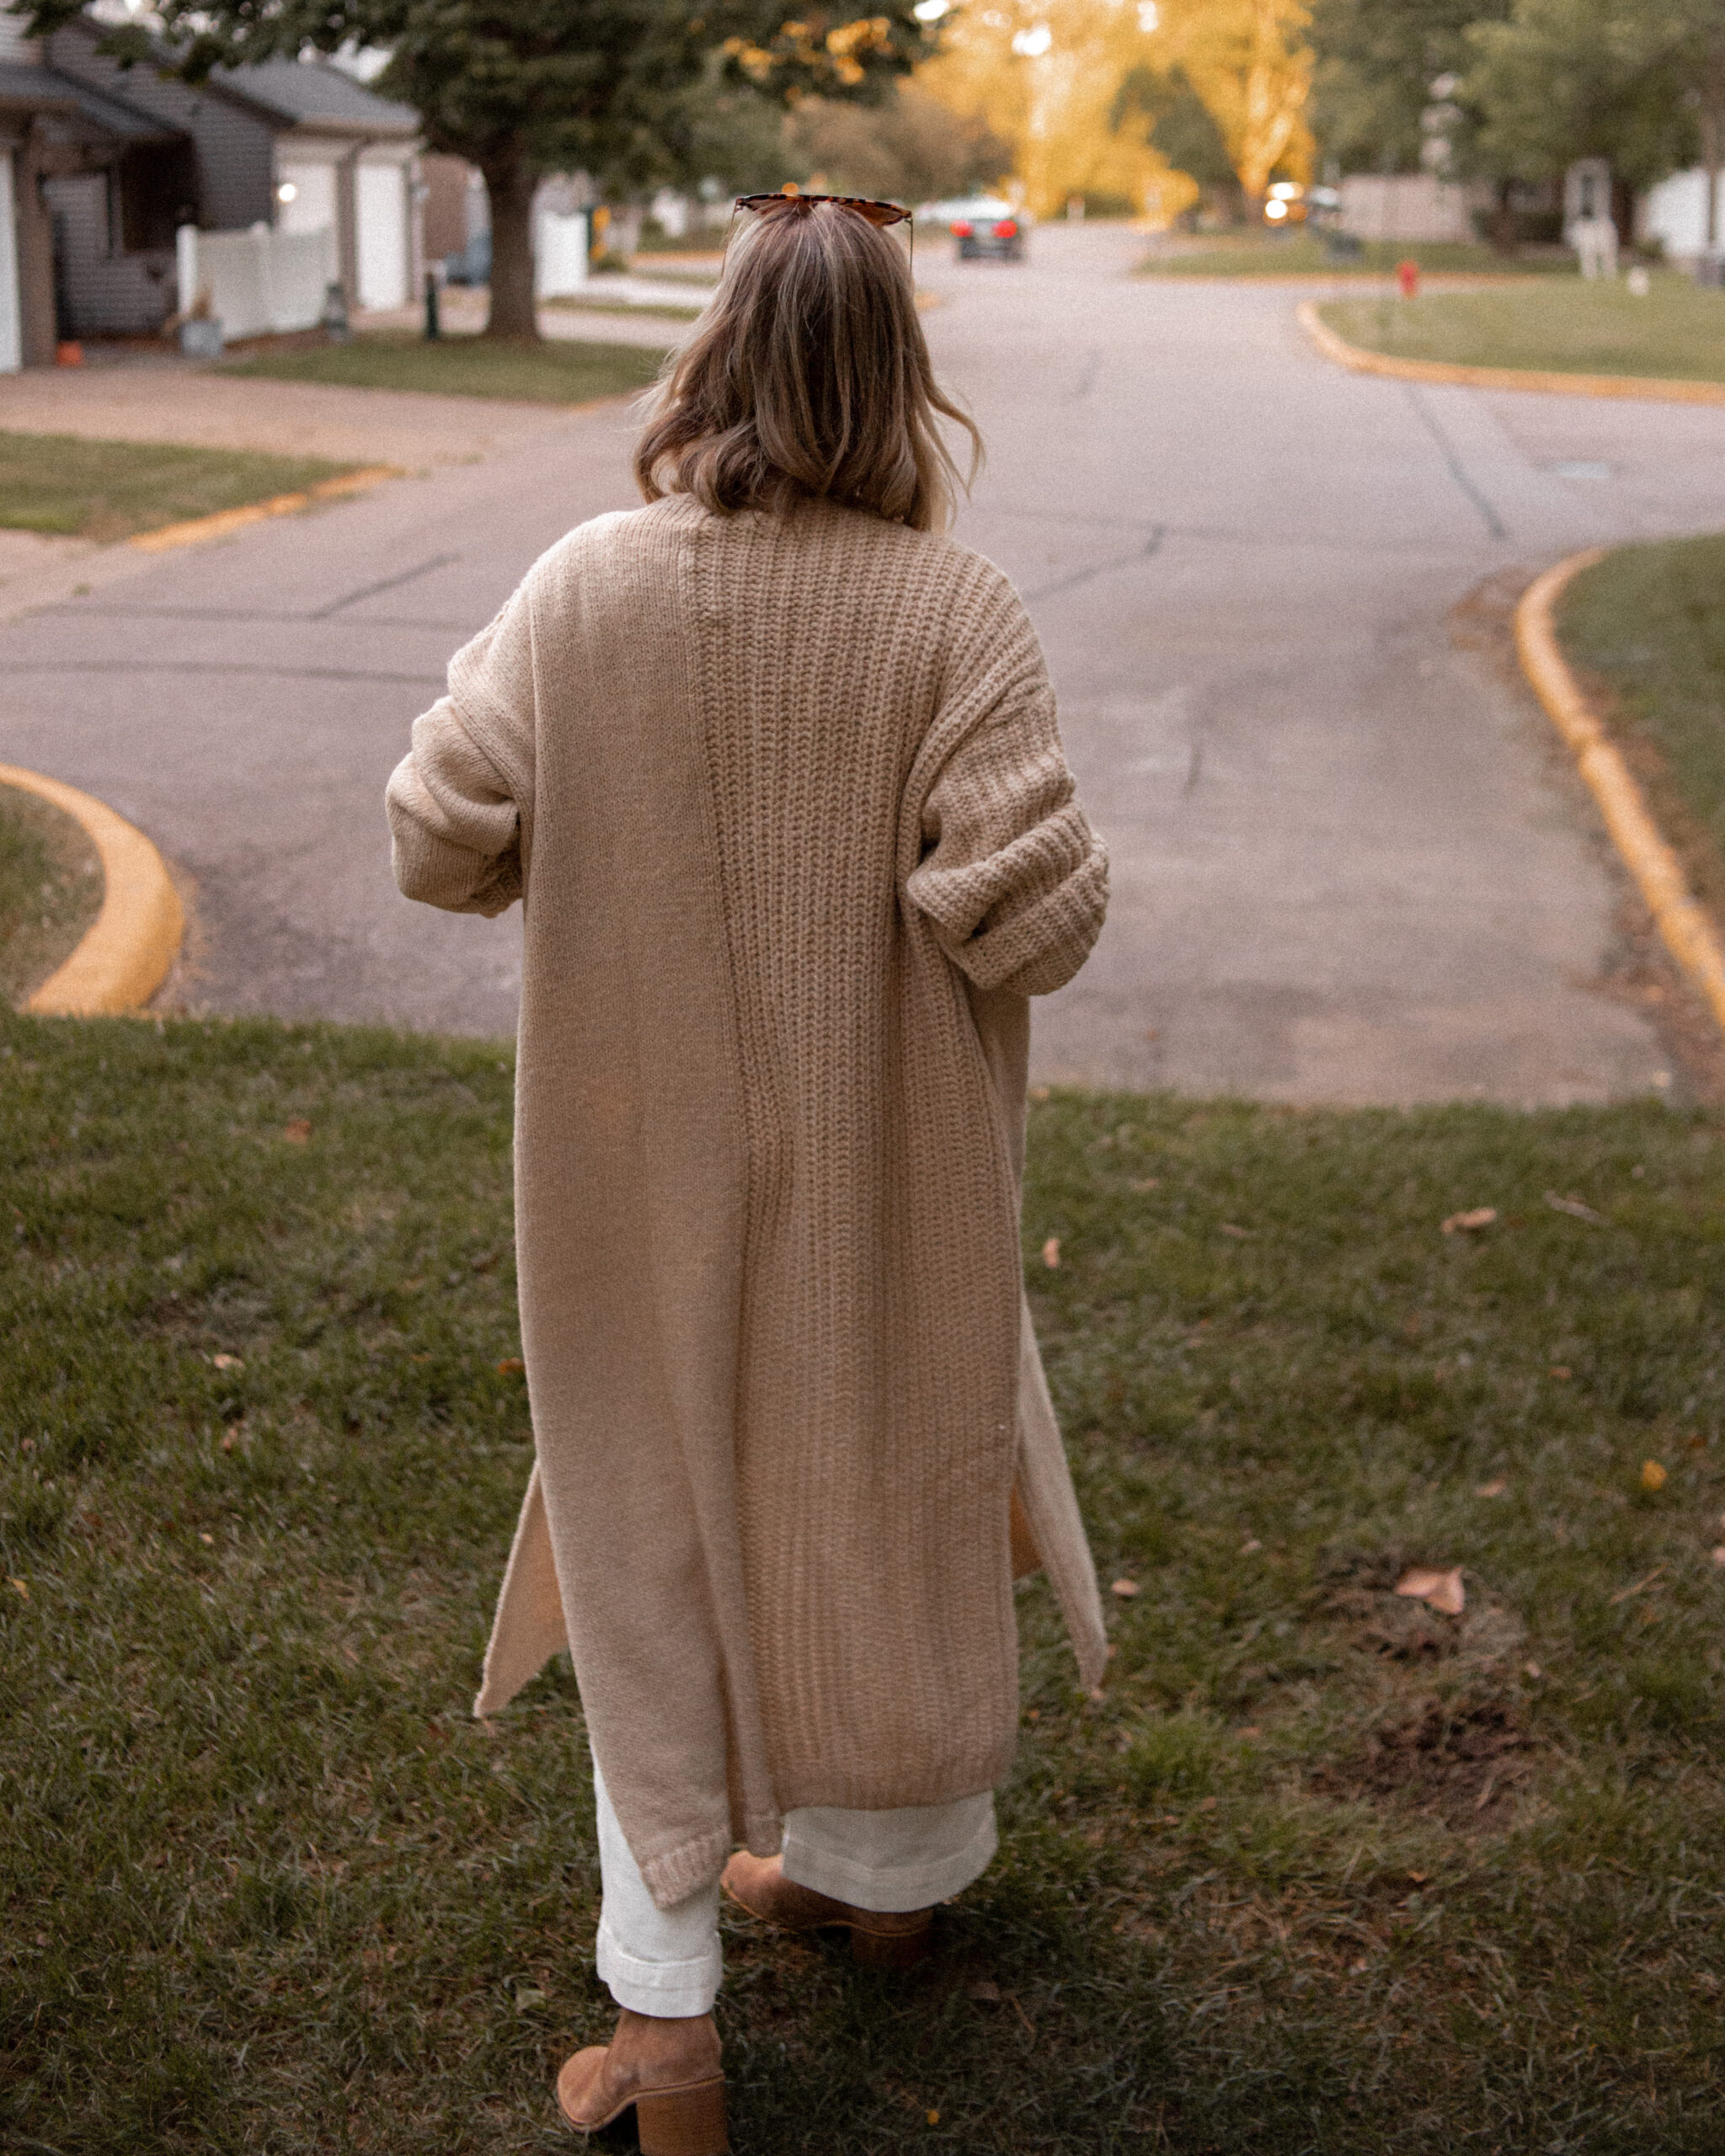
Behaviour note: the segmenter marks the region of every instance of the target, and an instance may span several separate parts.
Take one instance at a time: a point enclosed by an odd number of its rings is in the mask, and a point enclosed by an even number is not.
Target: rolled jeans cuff
[[[722,1978],[723,1955],[716,1935],[708,1952],[692,1959],[673,1961],[645,1961],[625,1951],[602,1919],[596,1938],[595,1971],[620,2006],[642,2015],[661,2018],[695,2017],[711,2013]]]
[[[991,1792],[949,1806],[879,1815],[831,1813],[814,1808],[788,1814],[782,1849],[784,1877],[852,1907],[873,1911],[902,1913],[931,1907],[963,1892],[986,1870],[998,1844]],[[959,1828],[962,1839],[935,1831],[919,1855],[891,1848],[891,1841],[922,1822]]]

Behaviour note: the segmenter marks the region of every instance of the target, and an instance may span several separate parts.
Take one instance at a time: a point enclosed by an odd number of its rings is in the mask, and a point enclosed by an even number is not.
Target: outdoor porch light
[[[298,191],[296,184],[290,181],[284,181],[278,185],[275,190],[275,196],[278,202],[284,205],[290,204],[296,199]]]
[[[911,11],[915,19],[922,23],[928,24],[939,20],[950,11],[951,0],[917,0]]]
[[[1279,221],[1285,219],[1289,213],[1287,202],[1281,199],[1273,199],[1266,203],[1263,214],[1266,219],[1272,221]]]

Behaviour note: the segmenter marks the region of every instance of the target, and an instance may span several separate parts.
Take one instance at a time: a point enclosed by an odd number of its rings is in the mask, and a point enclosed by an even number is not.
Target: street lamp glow
[[[925,24],[931,24],[942,19],[950,10],[951,0],[918,0],[911,11],[916,19]]]
[[[1016,33],[1011,41],[1013,52],[1022,56],[1038,58],[1049,51],[1052,42],[1052,33],[1049,26],[1044,24]]]
[[[1271,221],[1279,221],[1287,218],[1289,212],[1287,201],[1279,199],[1273,199],[1266,203],[1263,214],[1266,219]]]
[[[296,184],[291,181],[280,184],[275,190],[277,201],[285,205],[292,203],[297,197],[298,189]]]

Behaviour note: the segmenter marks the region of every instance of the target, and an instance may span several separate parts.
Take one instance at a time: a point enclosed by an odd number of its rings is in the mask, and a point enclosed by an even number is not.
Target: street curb
[[[305,490],[277,496],[134,535],[127,543],[136,550],[156,553],[206,542],[260,521],[302,510],[315,502],[346,497],[366,492],[387,480],[406,476],[398,467],[377,466],[365,467],[320,482]]]
[[[1725,405],[1725,384],[1684,379],[1588,375],[1469,366],[1453,363],[1396,358],[1352,344],[1322,321],[1316,302],[1301,302],[1295,311],[1300,326],[1322,356],[1352,371],[1426,382],[1492,389],[1509,389],[1599,398],[1636,399],[1695,405]]]
[[[1655,823],[1639,787],[1562,655],[1554,625],[1555,604],[1573,576],[1605,558],[1607,549],[1594,548],[1569,557],[1543,574],[1525,592],[1515,611],[1514,628],[1518,659],[1544,707],[1576,758],[1578,770],[1595,798],[1611,839],[1637,884],[1670,953],[1707,1003],[1722,1031],[1725,1033],[1725,951],[1712,919],[1690,890],[1679,859]]]
[[[69,958],[35,990],[21,1008],[28,1014],[45,1016],[114,1015],[139,1009],[157,992],[178,955],[184,931],[184,910],[158,851],[146,835],[100,801],[60,782],[19,768],[0,765],[0,784],[37,795],[77,820],[98,851],[104,876],[104,894],[98,916]]]

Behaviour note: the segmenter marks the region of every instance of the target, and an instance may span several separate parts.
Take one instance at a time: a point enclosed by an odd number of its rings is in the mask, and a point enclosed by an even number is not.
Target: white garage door
[[[321,230],[334,230],[337,221],[336,173],[333,163],[283,163],[279,169],[277,228],[289,233],[304,233]]]
[[[362,163],[357,170],[358,281],[360,306],[367,308],[393,308],[405,305],[409,299],[409,237],[407,190],[403,169],[396,164],[369,166]]]

